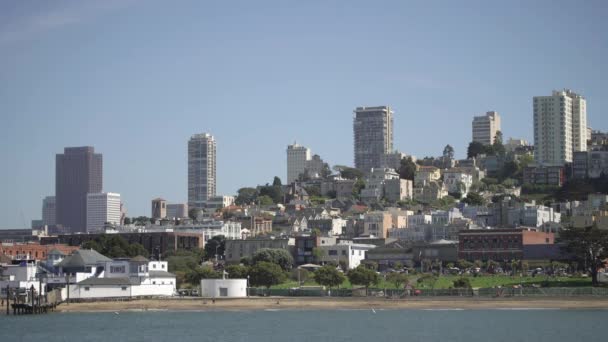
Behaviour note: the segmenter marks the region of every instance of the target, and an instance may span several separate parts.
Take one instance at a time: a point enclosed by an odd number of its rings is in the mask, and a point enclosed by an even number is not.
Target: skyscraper
[[[86,215],[87,213],[87,193],[98,193],[102,191],[103,173],[102,154],[96,154],[93,147],[88,146],[86,147],[69,147],[64,149],[64,154],[56,154],[56,188],[55,192],[56,210],[56,224],[60,225],[72,232],[85,232],[87,223]]]
[[[295,143],[292,145],[288,145],[287,150],[287,184],[290,184],[297,180],[300,174],[304,173],[306,168],[306,164],[311,158],[311,153],[310,149],[304,146]]]
[[[86,229],[88,233],[102,232],[106,223],[119,225],[121,221],[121,199],[120,194],[114,193],[89,193],[87,196],[87,216],[86,218],[87,222]]]
[[[382,166],[382,161],[383,155],[393,151],[393,112],[389,106],[381,106],[379,107],[357,107],[354,113],[353,127],[354,137],[354,159],[355,167],[362,171],[367,173],[373,168],[378,168]]]
[[[549,165],[562,165],[567,162],[572,162],[574,152],[587,150],[587,125],[586,100],[582,96],[567,89],[561,91],[553,91],[551,96],[538,96],[533,98],[534,126],[534,149],[535,161],[540,164]]]
[[[42,219],[43,225],[50,226],[54,226],[56,223],[56,203],[55,196],[48,196],[43,199],[42,208]]]
[[[501,121],[500,117],[497,112],[491,111],[486,113],[486,115],[479,116],[475,116],[472,123],[472,141],[481,143],[485,145],[490,145],[494,143],[497,132],[501,130]]]
[[[211,197],[216,196],[216,142],[213,136],[204,132],[203,134],[196,134],[192,136],[188,143],[188,207],[201,209],[205,208],[205,201]]]

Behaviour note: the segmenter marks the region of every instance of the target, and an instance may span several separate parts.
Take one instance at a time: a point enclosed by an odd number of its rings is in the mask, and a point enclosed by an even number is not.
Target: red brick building
[[[459,248],[458,253],[459,259],[464,259],[469,261],[480,260],[493,260],[498,261],[515,259],[520,260],[524,259],[524,246],[554,245],[554,234],[550,233],[540,232],[533,228],[521,228],[519,229],[504,229],[464,230],[459,233]]]
[[[39,260],[45,260],[49,251],[56,249],[67,255],[71,254],[75,250],[80,248],[77,246],[70,246],[63,244],[57,244],[41,245],[38,243],[2,243],[0,246],[0,254],[6,255],[13,259],[18,258],[25,258]]]

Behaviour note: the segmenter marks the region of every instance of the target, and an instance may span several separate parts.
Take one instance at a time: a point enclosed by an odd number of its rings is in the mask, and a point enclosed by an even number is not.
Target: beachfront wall
[[[131,295],[135,297],[136,296],[173,296],[175,293],[175,281],[170,284],[166,284],[146,285],[143,284],[131,287]]]
[[[213,298],[220,297],[236,298],[243,297],[247,297],[247,279],[201,279],[201,297],[208,297]]]

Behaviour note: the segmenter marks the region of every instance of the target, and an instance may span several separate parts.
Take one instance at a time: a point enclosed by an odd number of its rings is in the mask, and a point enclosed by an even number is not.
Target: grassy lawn
[[[591,280],[589,277],[585,278],[579,277],[561,277],[539,276],[533,277],[529,276],[519,277],[521,276],[492,275],[468,276],[446,275],[438,277],[434,285],[427,281],[418,284],[417,280],[421,275],[410,275],[410,281],[416,288],[425,289],[435,288],[436,289],[447,289],[453,287],[454,280],[464,277],[469,278],[472,288],[486,288],[498,286],[508,286],[519,285],[530,286],[534,284],[552,287],[580,287],[591,286]],[[272,289],[286,289],[298,287],[297,281],[289,281],[279,285],[273,286]],[[395,288],[394,283],[386,282],[381,278],[379,284],[371,287],[378,288],[384,288],[391,289]],[[319,286],[312,279],[306,281],[304,286]],[[347,279],[340,287],[348,289],[353,287]]]

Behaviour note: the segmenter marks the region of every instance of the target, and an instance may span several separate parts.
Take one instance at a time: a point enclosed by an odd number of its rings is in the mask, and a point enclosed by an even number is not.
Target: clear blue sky
[[[28,227],[31,219],[40,218],[41,199],[54,193],[54,156],[66,146],[93,145],[104,157],[104,191],[121,192],[130,216],[149,215],[150,199],[161,196],[172,202],[186,201],[186,142],[193,133],[210,132],[218,139],[218,193],[229,194],[244,186],[271,182],[275,174],[285,179],[286,145],[297,139],[331,164],[352,164],[352,109],[364,105],[391,105],[395,112],[395,148],[417,156],[439,155],[446,144],[452,144],[461,158],[470,139],[471,117],[492,109],[501,113],[504,136],[532,139],[531,97],[567,87],[587,97],[589,123],[594,129],[608,130],[608,98],[605,93],[608,76],[608,2],[602,1],[419,1],[241,1],[9,1],[0,1],[0,228]]]

